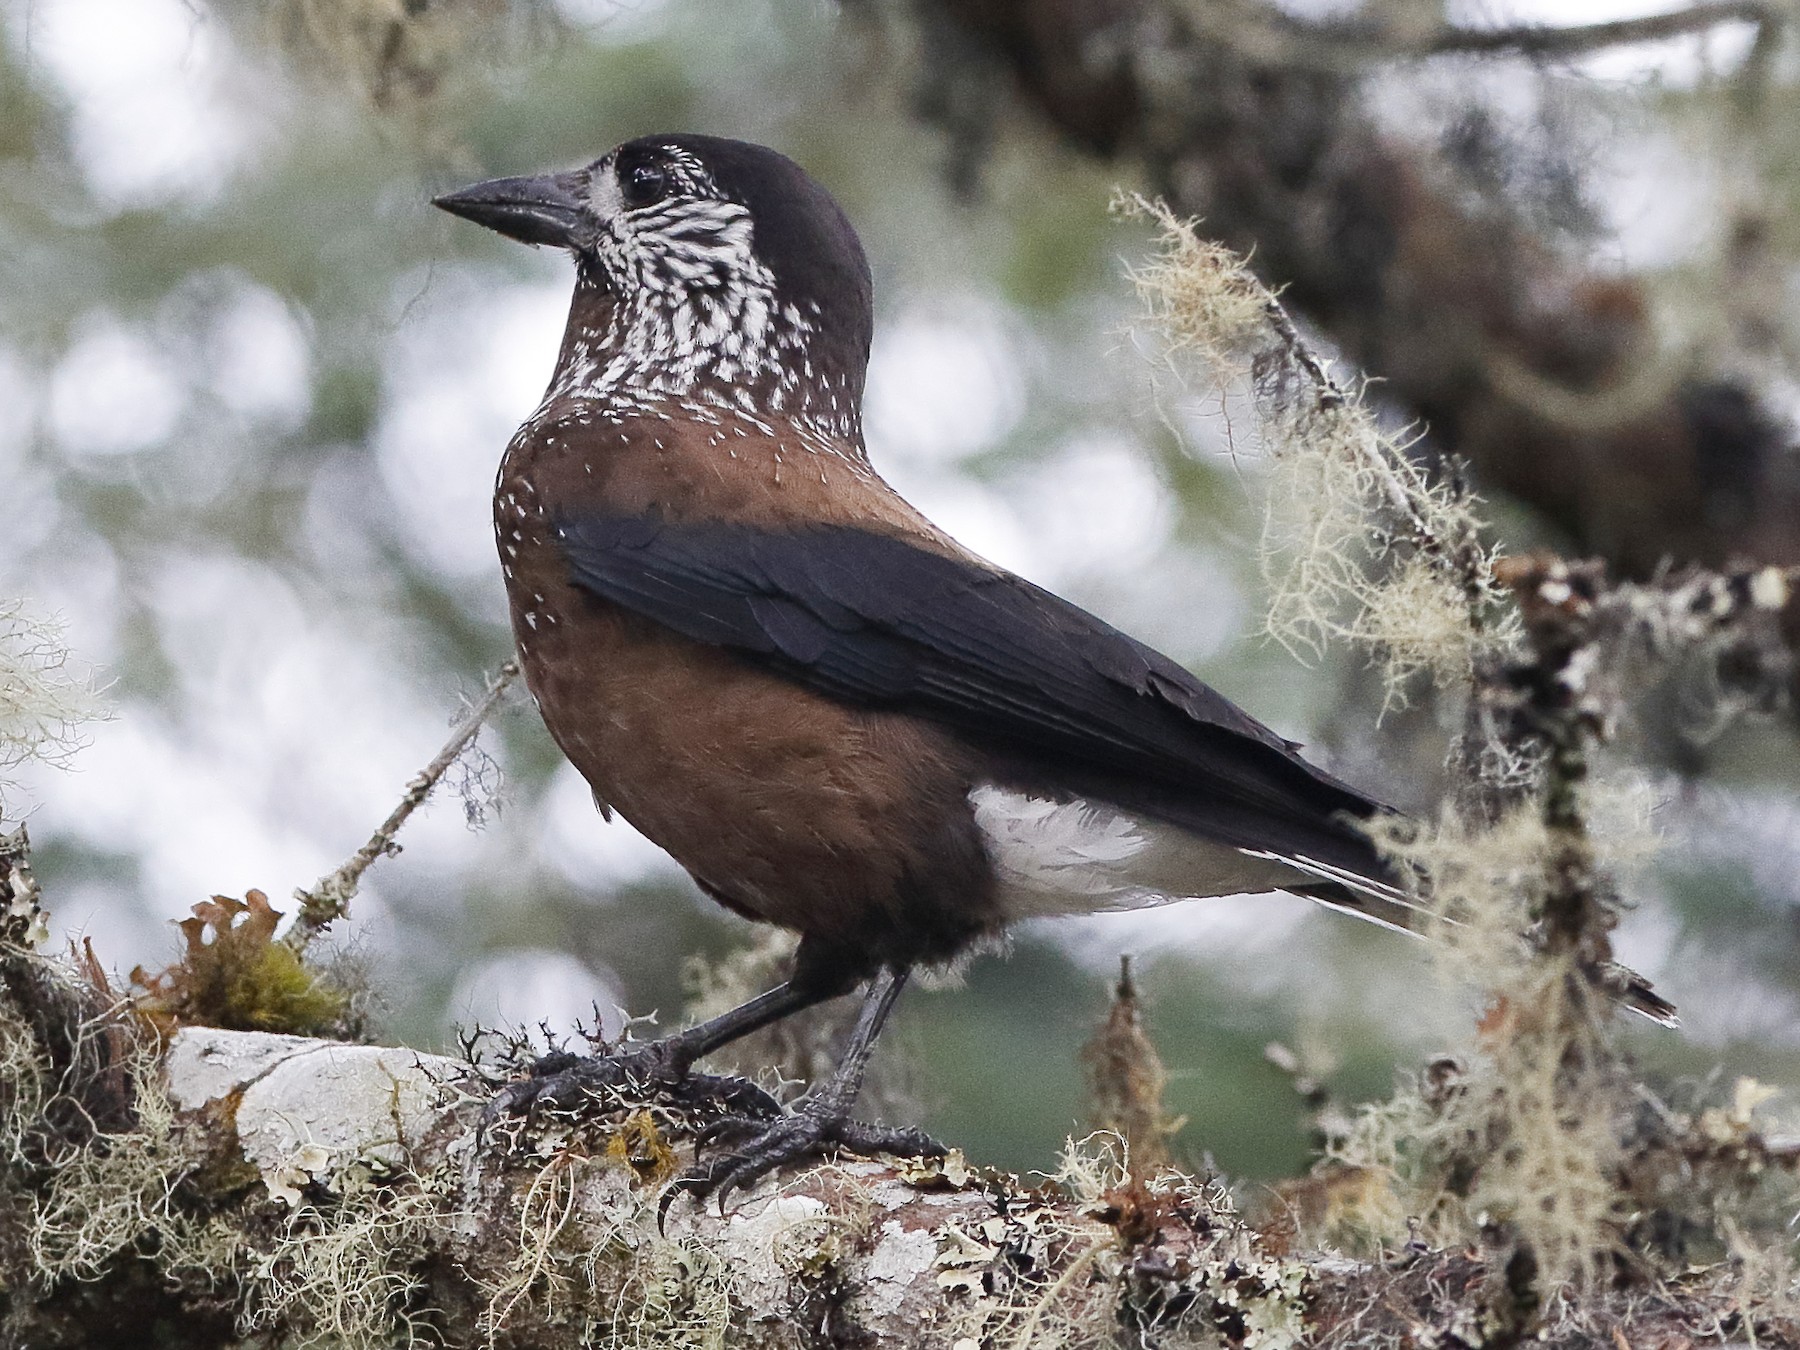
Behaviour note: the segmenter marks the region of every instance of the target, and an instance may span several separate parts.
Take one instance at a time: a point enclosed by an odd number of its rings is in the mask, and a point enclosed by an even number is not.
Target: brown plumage
[[[694,1059],[762,1024],[869,980],[862,1013],[839,1070],[788,1115],[742,1084],[720,1088],[754,1128],[749,1143],[683,1179],[678,1189],[721,1194],[790,1158],[824,1147],[933,1149],[924,1135],[863,1125],[848,1118],[873,1040],[913,965],[944,960],[1017,918],[1243,891],[1289,889],[1401,928],[1414,912],[1357,823],[1382,810],[1162,655],[959,547],[890,489],[867,462],[859,417],[873,318],[867,262],[843,213],[795,164],[763,148],[694,135],[633,140],[577,173],[483,183],[437,204],[524,241],[569,248],[579,275],[561,355],[543,403],[509,444],[496,485],[495,526],[524,673],[552,734],[597,796],[671,854],[723,905],[803,936],[793,976],[780,988],[704,1025],[595,1061],[558,1060],[497,1098],[495,1112],[574,1098],[588,1085],[645,1077],[681,1083]]]
[[[973,757],[940,728],[912,717],[844,706],[745,662],[727,650],[694,642],[574,585],[552,522],[587,515],[733,522],[774,531],[823,522],[890,531],[950,552],[961,551],[875,476],[862,457],[831,453],[786,418],[756,419],[719,407],[704,422],[675,409],[613,417],[578,397],[550,402],[522,427],[507,449],[496,484],[495,529],[524,673],[552,735],[605,808],[617,811],[683,865],[710,895],[744,916],[780,925],[827,945],[841,985],[848,988],[883,964],[946,960],[978,934],[999,927],[989,871],[966,799],[978,779]],[[572,306],[570,332],[603,328],[612,297],[585,279]]]

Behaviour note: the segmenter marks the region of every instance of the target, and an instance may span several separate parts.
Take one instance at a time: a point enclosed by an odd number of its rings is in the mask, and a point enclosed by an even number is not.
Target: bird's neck
[[[639,290],[622,298],[585,262],[579,274],[561,352],[543,406],[568,400],[592,401],[611,411],[627,414],[665,411],[672,407],[721,409],[774,423],[783,422],[862,451],[860,411],[866,353],[833,354],[819,329],[816,307],[782,303],[772,286],[733,286],[669,296]]]

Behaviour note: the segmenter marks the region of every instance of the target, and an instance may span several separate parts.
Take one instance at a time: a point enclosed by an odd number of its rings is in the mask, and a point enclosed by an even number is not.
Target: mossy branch
[[[1219,1182],[1133,1161],[1116,1134],[1071,1143],[1056,1176],[1033,1183],[948,1160],[842,1158],[774,1176],[721,1212],[679,1203],[661,1228],[655,1210],[661,1183],[692,1159],[698,1120],[668,1098],[596,1098],[576,1113],[476,1128],[490,1084],[464,1060],[387,1047],[189,1025],[164,1044],[90,997],[63,998],[45,1017],[22,1017],[16,964],[0,991],[0,1142],[0,1341],[50,1350],[100,1343],[118,1327],[178,1326],[188,1347],[437,1345],[459,1347],[911,1347],[1176,1350],[1418,1345],[1423,1330],[1486,1327],[1486,1288],[1505,1280],[1513,1249],[1481,1240],[1440,1250],[1418,1244],[1396,1262],[1311,1253],[1257,1232]],[[1733,1326],[1774,1344],[1800,1327],[1722,1266],[1676,1271],[1648,1298],[1621,1283],[1566,1302],[1557,1315],[1562,1340],[1616,1327],[1635,1344],[1670,1344]],[[1742,1179],[1747,1158],[1768,1172],[1800,1164],[1800,1146],[1764,1139],[1752,1118],[1760,1095],[1741,1091],[1737,1102],[1666,1138],[1667,1166],[1636,1178],[1649,1195],[1676,1166]],[[111,1110],[71,1115],[53,1106],[100,1082],[120,1088]],[[99,1077],[51,1054],[51,1043],[112,1046]],[[78,993],[87,978],[75,968],[29,955],[37,981]],[[1131,1007],[1131,1062],[1144,1051]]]
[[[398,1049],[187,1025],[162,1044],[117,1010],[68,1004],[63,1031],[103,1027],[125,1047],[126,1108],[75,1129],[46,1113],[64,1078],[7,987],[0,1002],[0,1054],[29,1092],[0,1092],[0,1136],[39,1142],[0,1160],[0,1206],[17,1240],[0,1243],[0,1329],[33,1347],[83,1344],[103,1327],[160,1320],[188,1329],[188,1345],[333,1345],[692,1346],[1100,1344],[1128,1322],[1142,1324],[1147,1345],[1214,1340],[1221,1326],[1283,1334],[1264,1344],[1294,1344],[1304,1269],[1268,1255],[1218,1185],[1127,1166],[1122,1144],[1108,1136],[1071,1148],[1060,1183],[1038,1186],[948,1160],[840,1159],[779,1177],[737,1198],[729,1212],[679,1203],[660,1228],[656,1204],[663,1182],[691,1161],[701,1120],[669,1098],[595,1098],[579,1112],[507,1121],[484,1136],[477,1125],[491,1086],[467,1061]],[[44,978],[78,988],[80,974],[34,956]]]
[[[1404,1094],[1366,1119],[1383,1128],[1340,1130],[1321,1179],[1377,1178],[1326,1205],[1361,1217],[1318,1220],[1310,1233],[1378,1232],[1382,1241],[1482,1242],[1504,1252],[1482,1301],[1485,1344],[1512,1343],[1540,1328],[1561,1290],[1593,1288],[1618,1262],[1643,1258],[1642,1187],[1621,1183],[1650,1156],[1682,1156],[1686,1146],[1649,1148],[1636,1121],[1644,1094],[1615,1051],[1609,1023],[1614,998],[1669,1021],[1667,1006],[1610,958],[1619,902],[1590,826],[1590,756],[1657,682],[1685,670],[1711,723],[1779,705],[1795,671],[1783,624],[1796,577],[1792,569],[1684,570],[1642,585],[1612,584],[1599,564],[1497,557],[1455,465],[1433,472],[1332,375],[1245,262],[1163,208],[1133,198],[1128,207],[1161,226],[1161,252],[1133,274],[1170,361],[1197,362],[1199,380],[1248,382],[1267,470],[1264,572],[1271,594],[1269,630],[1306,654],[1333,640],[1360,647],[1386,672],[1390,702],[1403,696],[1416,673],[1433,676],[1437,696],[1468,709],[1449,759],[1456,781],[1436,822],[1384,817],[1372,825],[1395,866],[1415,880],[1415,900],[1439,913],[1437,962],[1459,985],[1480,990],[1488,1004],[1466,1063],[1456,1062],[1452,1088]]]

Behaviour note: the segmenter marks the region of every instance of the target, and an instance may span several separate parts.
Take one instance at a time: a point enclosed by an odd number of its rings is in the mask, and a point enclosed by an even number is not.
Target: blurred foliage
[[[58,920],[116,965],[160,965],[171,922],[208,894],[305,886],[358,844],[437,745],[456,705],[511,649],[481,501],[507,432],[530,408],[555,348],[567,263],[457,225],[427,206],[431,194],[475,177],[582,162],[637,133],[688,128],[770,142],[801,161],[843,201],[873,258],[880,309],[870,435],[882,471],[952,531],[1178,656],[1280,730],[1329,750],[1341,772],[1409,802],[1430,799],[1446,731],[1430,706],[1377,723],[1378,684],[1356,669],[1308,668],[1253,640],[1256,446],[1227,446],[1231,406],[1197,407],[1134,350],[1121,260],[1143,253],[1145,233],[1108,217],[1111,175],[1067,158],[992,107],[979,145],[954,145],[914,116],[929,85],[905,24],[773,0],[501,5],[498,0],[135,0],[128,20],[96,0],[5,0],[0,28],[0,467],[10,526],[0,537],[0,602],[22,593],[64,612],[78,655],[104,666],[118,711],[77,775],[36,780],[38,871]],[[1078,1048],[1101,1021],[1118,952],[1137,953],[1147,1025],[1168,1069],[1167,1109],[1189,1121],[1172,1148],[1250,1178],[1291,1174],[1307,1161],[1310,1112],[1262,1049],[1273,1039],[1317,1047],[1343,1100],[1384,1095],[1395,1071],[1467,1018],[1401,941],[1281,902],[1233,901],[1028,930],[1005,960],[978,959],[957,987],[909,994],[893,1040],[916,1055],[926,1124],[985,1162],[1047,1168],[1084,1113]],[[519,705],[487,737],[509,780],[499,817],[472,835],[454,801],[437,802],[376,871],[348,926],[398,1039],[446,1044],[458,1019],[496,1016],[482,973],[511,952],[571,952],[594,979],[537,1013],[500,1000],[505,1016],[562,1019],[586,998],[671,1018],[684,1003],[683,960],[745,946],[749,931],[594,815],[531,711]],[[1800,887],[1774,857],[1791,806],[1694,813],[1678,798],[1668,813],[1678,839],[1724,831],[1731,848],[1683,846],[1668,890],[1648,882],[1625,948],[1689,1011],[1693,1037],[1637,1035],[1633,1044],[1665,1074],[1704,1074],[1729,1044],[1735,1071],[1800,1084]],[[1546,80],[1728,175],[1716,90],[1628,87],[1518,71],[1511,82],[1461,89],[1444,137],[1489,191],[1524,193],[1572,231],[1569,247],[1607,248],[1548,99],[1538,171],[1521,180],[1494,131]],[[1767,191],[1768,257],[1793,258],[1794,137],[1737,141]],[[1792,802],[1792,754],[1758,774],[1770,799]],[[1509,544],[1538,543],[1542,524],[1502,511]],[[1721,787],[1762,748],[1754,734],[1720,762]]]

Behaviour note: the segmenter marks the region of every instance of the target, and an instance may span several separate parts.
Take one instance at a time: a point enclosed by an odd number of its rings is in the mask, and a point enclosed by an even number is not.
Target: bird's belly
[[[972,780],[954,743],[928,724],[837,705],[717,649],[697,644],[572,590],[554,623],[543,612],[520,633],[526,676],[553,737],[602,800],[670,854],[722,901],[749,915],[845,948],[898,960],[943,960],[1001,921],[993,905],[991,868],[967,797]]]

